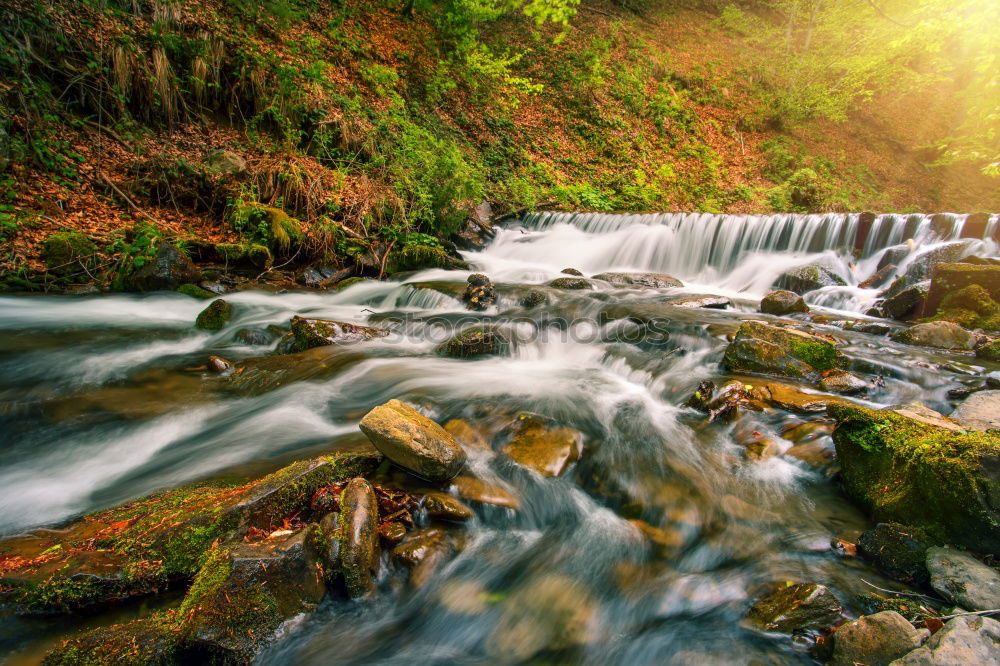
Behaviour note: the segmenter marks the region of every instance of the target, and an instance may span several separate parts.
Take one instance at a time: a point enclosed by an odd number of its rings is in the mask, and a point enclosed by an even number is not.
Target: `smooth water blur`
[[[756,463],[744,460],[734,438],[747,429],[775,438],[782,454],[798,442],[830,450],[829,426],[794,441],[782,437],[795,426],[824,419],[772,410],[732,426],[702,424],[703,416],[681,406],[702,379],[723,379],[719,365],[727,336],[756,311],[756,300],[786,267],[821,259],[855,285],[873,269],[883,248],[904,239],[906,222],[879,222],[880,243],[854,266],[841,248],[857,220],[849,216],[815,217],[806,230],[777,219],[703,216],[704,228],[687,228],[669,216],[593,216],[587,219],[549,216],[501,230],[489,248],[466,257],[496,282],[501,299],[478,320],[521,318],[520,328],[542,332],[522,339],[509,357],[455,361],[434,354],[450,323],[467,314],[455,294],[469,272],[424,271],[397,282],[363,282],[338,292],[234,293],[235,319],[220,333],[199,332],[191,324],[205,303],[177,294],[0,297],[0,535],[51,525],[167,487],[212,477],[257,474],[358,440],[357,422],[369,408],[393,398],[409,400],[440,422],[459,416],[490,431],[521,410],[539,411],[585,433],[584,457],[560,478],[541,477],[492,452],[471,452],[469,466],[480,476],[518,495],[521,511],[481,506],[472,522],[454,529],[462,535],[462,550],[422,588],[410,589],[401,571],[386,561],[379,594],[361,603],[330,598],[316,614],[285,627],[283,637],[259,658],[261,663],[539,663],[808,663],[803,645],[747,630],[740,621],[751,599],[766,585],[785,580],[824,581],[848,602],[873,584],[892,586],[858,560],[843,559],[830,548],[831,538],[853,538],[869,524],[838,492],[826,472],[784,454]],[[286,325],[293,314],[393,327],[391,337],[332,351],[335,370],[258,395],[240,394],[202,368],[208,354],[233,360],[268,354],[272,346],[241,346],[232,337],[237,329]],[[869,393],[871,404],[884,405],[917,400],[947,412],[946,391],[987,370],[969,357],[903,347],[881,338],[818,326],[839,338],[859,371],[883,376],[886,385]],[[672,272],[688,286],[669,290],[600,289],[581,292],[549,291],[550,305],[526,311],[515,303],[527,284],[543,284],[569,266],[590,274],[613,269]],[[610,305],[657,313],[670,338],[632,342],[611,333],[632,327],[624,320],[600,324],[599,313]],[[818,314],[854,316],[875,293],[850,286],[820,290],[807,296]],[[664,308],[664,297],[690,293],[725,294],[735,299],[730,311]],[[0,629],[0,645],[31,651],[30,629]],[[657,547],[644,537],[636,521],[655,529]]]

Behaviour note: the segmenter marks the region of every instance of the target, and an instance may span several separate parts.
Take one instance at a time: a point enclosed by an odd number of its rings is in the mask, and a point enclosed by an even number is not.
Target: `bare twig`
[[[952,615],[940,616],[937,618],[942,620],[965,616],[976,615],[980,615],[993,614],[1000,613],[1000,609],[994,609],[992,610],[986,610],[970,612],[965,612],[953,614]]]
[[[389,245],[381,260],[380,265],[380,270],[378,276],[379,281],[384,277],[385,267],[386,262],[388,257],[397,241],[393,240]]]
[[[901,592],[882,588],[873,584],[862,578],[860,581],[871,587],[880,591],[896,595],[922,598],[938,602],[942,602],[943,600],[917,593],[913,593]]]
[[[139,207],[104,173],[98,173],[99,177],[132,208],[137,212],[144,216],[152,222],[156,223],[156,219],[151,216]]]

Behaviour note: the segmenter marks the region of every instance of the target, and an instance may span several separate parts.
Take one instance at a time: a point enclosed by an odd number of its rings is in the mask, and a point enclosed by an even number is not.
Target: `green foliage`
[[[283,251],[287,251],[301,243],[305,238],[298,221],[279,208],[261,204],[242,198],[248,193],[244,192],[236,199],[230,202],[227,215],[232,230],[241,236],[250,246],[261,246]],[[253,254],[250,247],[247,254]],[[262,254],[258,249],[257,254]]]

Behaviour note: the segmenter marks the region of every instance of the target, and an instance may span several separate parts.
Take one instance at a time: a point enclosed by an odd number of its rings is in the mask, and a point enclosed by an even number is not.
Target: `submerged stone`
[[[894,341],[912,345],[964,351],[975,349],[976,339],[971,333],[955,323],[947,321],[934,321],[919,324],[896,332],[890,336]]]
[[[425,528],[406,537],[392,552],[393,559],[409,567],[410,571],[410,583],[416,587],[420,587],[427,583],[438,569],[452,553],[453,549],[444,531],[438,528]]]
[[[695,308],[722,309],[728,308],[731,304],[730,299],[722,296],[704,295],[700,296],[690,296],[674,299],[667,301],[668,304],[676,307]]]
[[[516,496],[501,486],[487,482],[463,472],[452,480],[453,486],[460,496],[467,501],[493,505],[514,510],[520,510],[520,501]]]
[[[298,316],[291,318],[291,328],[294,341],[289,351],[303,351],[322,346],[336,344],[346,344],[371,340],[389,335],[389,330],[330,320],[305,318]]]
[[[430,492],[424,494],[423,505],[428,514],[432,518],[455,521],[465,521],[471,519],[474,515],[472,510],[455,497],[443,492]]]
[[[760,312],[778,316],[783,316],[788,314],[802,312],[808,312],[809,309],[805,302],[799,294],[795,292],[787,290],[776,290],[766,295],[762,300],[760,304]]]
[[[371,410],[360,422],[360,428],[378,449],[395,464],[429,481],[440,482],[449,480],[458,474],[465,462],[466,454],[452,436],[439,425],[405,403],[394,399]]]
[[[208,331],[217,331],[222,329],[229,321],[233,315],[233,308],[231,304],[221,298],[214,301],[198,315],[195,324],[196,328]]]
[[[378,569],[379,556],[378,533],[378,508],[374,490],[364,478],[355,478],[348,483],[341,493],[339,526],[340,544],[340,561],[345,583],[349,594],[353,597],[363,596],[374,589],[374,575]]]
[[[516,462],[532,469],[545,476],[560,476],[571,463],[578,460],[582,451],[583,437],[581,432],[573,428],[563,426],[551,419],[535,414],[523,413],[499,433],[498,439],[505,442],[500,449]]]
[[[936,420],[911,418],[901,413],[840,404],[830,406],[828,412],[839,421],[834,436],[845,490],[878,520],[920,526],[945,537],[956,544],[990,552],[1000,552],[1000,525],[997,520],[1000,503],[1000,480],[996,473],[1000,460],[1000,435],[977,432],[970,433],[931,424]]]
[[[900,614],[894,611],[884,611],[872,615],[864,616],[840,626],[833,635],[834,647],[831,663],[835,666],[853,666],[858,663],[868,666],[887,666],[914,649],[918,648],[929,633],[926,629],[918,630]]]
[[[841,618],[842,608],[838,600],[826,586],[814,583],[799,583],[782,586],[755,604],[748,613],[748,618],[753,625],[764,631],[786,633],[807,630],[823,630],[834,624]]]
[[[594,289],[592,284],[588,279],[577,277],[566,277],[564,278],[557,278],[547,283],[547,286],[555,289],[572,290],[585,290]]]
[[[746,321],[740,327],[732,343],[726,348],[723,363],[730,372],[755,373],[818,381],[822,372],[841,366],[845,360],[830,341],[795,329],[770,325],[756,321]]]
[[[593,279],[605,281],[617,287],[675,288],[684,286],[682,282],[670,275],[655,273],[638,273],[606,272],[591,276]]]

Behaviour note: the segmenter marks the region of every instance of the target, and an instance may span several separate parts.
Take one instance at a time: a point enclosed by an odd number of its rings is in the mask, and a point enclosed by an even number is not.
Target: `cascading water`
[[[883,216],[875,221],[860,260],[851,268],[856,215],[776,216],[538,214],[500,231],[488,247],[465,257],[497,283],[498,303],[483,313],[469,314],[458,297],[469,271],[426,270],[395,281],[364,281],[337,292],[229,293],[235,320],[215,334],[191,326],[204,302],[176,294],[0,297],[0,535],[49,526],[159,490],[204,479],[246,480],[298,460],[359,443],[358,418],[374,406],[396,397],[419,406],[435,420],[465,419],[489,436],[526,409],[583,432],[583,456],[558,478],[538,475],[491,448],[469,450],[470,473],[517,497],[519,510],[478,504],[472,521],[447,527],[457,543],[448,560],[420,587],[408,586],[405,568],[384,554],[378,593],[362,602],[329,596],[316,614],[287,625],[259,664],[627,663],[809,663],[803,644],[749,630],[740,621],[758,592],[779,580],[820,581],[834,588],[852,611],[871,584],[895,586],[860,560],[845,560],[829,547],[832,538],[853,539],[870,524],[829,481],[830,427],[819,415],[771,409],[732,426],[704,424],[704,416],[682,405],[702,379],[726,380],[719,362],[730,335],[746,317],[758,317],[755,301],[785,268],[823,260],[854,285],[872,271],[885,248],[914,237],[919,248],[930,222],[922,216]],[[885,405],[915,400],[948,412],[947,391],[994,367],[969,366],[969,357],[900,346],[886,339],[818,325],[843,341],[842,349],[863,372],[882,377],[865,398],[866,404]],[[393,328],[392,336],[288,359],[281,380],[249,393],[202,369],[209,354],[236,362],[269,354],[274,345],[243,345],[233,334],[243,328],[285,327],[295,314]],[[508,356],[455,360],[434,353],[450,324],[503,321],[530,331]],[[12,666],[33,663],[65,633],[62,621],[0,618],[0,660]],[[598,283],[594,290],[562,291],[539,286],[570,266],[588,274],[613,270],[666,271],[684,280],[685,288],[620,288]],[[670,308],[662,301],[692,291],[732,295],[731,309]],[[749,434],[774,441],[770,458],[749,461],[738,442]],[[652,318],[670,334],[638,341],[616,335]],[[544,292],[546,304],[524,307],[519,298],[531,288]],[[134,606],[110,619],[87,622],[117,622],[150,610]],[[833,293],[820,290],[808,296],[815,303]]]

